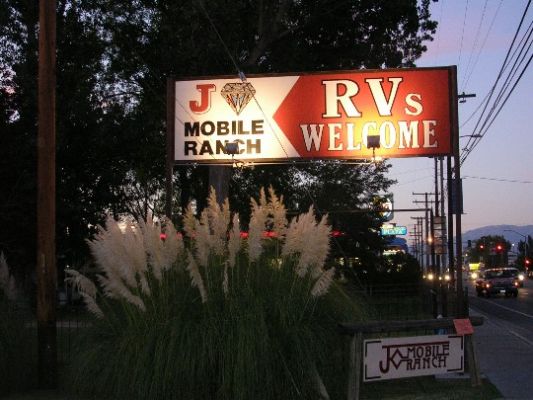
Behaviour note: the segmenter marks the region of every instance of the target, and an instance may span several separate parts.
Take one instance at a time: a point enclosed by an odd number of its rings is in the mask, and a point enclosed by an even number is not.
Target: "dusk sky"
[[[480,115],[485,106],[484,100],[496,81],[529,0],[441,0],[431,3],[432,18],[440,23],[434,41],[427,43],[428,50],[417,63],[418,67],[458,65],[458,93],[477,94],[459,105],[459,117],[460,135],[484,134],[462,165],[461,172],[463,179],[464,214],[462,220],[463,232],[483,226],[504,224],[523,225],[533,225],[533,138],[532,65],[526,66],[533,54],[531,37],[526,43],[526,47],[513,73],[514,60],[520,53],[520,40],[531,33],[533,17],[533,4],[528,10],[510,56],[512,60],[503,72],[484,114]],[[391,159],[393,166],[390,177],[399,181],[390,189],[394,196],[395,208],[400,209],[423,207],[412,202],[415,200],[423,200],[423,196],[415,196],[411,193],[434,192],[434,160],[430,158]],[[410,217],[423,216],[423,213],[405,213],[396,213],[393,222],[411,228],[415,221]],[[480,129],[486,119],[495,114],[510,91],[510,96],[491,126],[487,129]],[[510,86],[494,111],[491,111],[502,85],[510,75]],[[460,138],[461,149],[468,145],[469,137]],[[511,88],[524,70],[522,77],[511,93]]]

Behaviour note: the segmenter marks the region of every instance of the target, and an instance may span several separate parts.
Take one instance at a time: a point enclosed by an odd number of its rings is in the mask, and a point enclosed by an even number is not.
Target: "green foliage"
[[[410,254],[401,252],[398,252],[394,254],[383,258],[383,265],[379,272],[379,274],[386,277],[378,280],[383,283],[410,284],[418,284],[422,276],[422,271],[418,260]]]
[[[198,222],[190,209],[185,217],[185,240],[178,239],[172,226],[168,225],[166,241],[161,243],[159,226],[149,221],[131,225],[123,234],[114,221],[108,220],[107,226],[90,245],[101,272],[99,279],[105,296],[100,295],[91,281],[76,272],[70,273],[80,289],[89,309],[97,316],[79,343],[71,381],[73,389],[91,396],[138,399],[172,399],[176,398],[236,400],[255,399],[315,399],[322,382],[335,388],[344,380],[342,356],[342,338],[337,331],[337,321],[360,319],[363,311],[332,282],[333,270],[322,270],[322,264],[327,254],[330,230],[323,218],[318,224],[312,211],[287,224],[284,207],[272,191],[268,202],[263,191],[259,203],[253,199],[249,238],[243,242],[240,237],[237,214],[228,233],[230,217],[228,202],[218,207],[214,191]],[[264,229],[276,226],[277,238],[262,237]]]
[[[28,313],[25,308],[7,299],[0,285],[0,398],[9,393],[30,388],[35,385],[35,365],[33,359],[31,350],[33,345],[36,345],[33,329],[27,326],[29,322]]]
[[[245,257],[239,257],[239,263],[229,272],[230,291],[225,295],[223,291],[223,265],[212,260],[208,271],[207,290],[210,294],[206,305],[202,303],[197,291],[191,287],[188,275],[182,270],[174,268],[166,272],[160,286],[152,276],[150,280],[152,294],[150,299],[145,298],[146,312],[123,302],[108,299],[103,302],[104,319],[95,319],[92,326],[80,340],[72,386],[83,393],[103,397],[138,399],[263,399],[316,399],[316,383],[311,372],[315,366],[325,376],[335,380],[334,373],[344,377],[342,363],[337,363],[334,369],[322,370],[322,366],[331,364],[331,358],[341,347],[341,339],[336,330],[338,320],[354,320],[361,311],[342,294],[337,286],[323,298],[313,299],[308,295],[313,282],[294,276],[294,265],[284,264],[278,268],[271,266],[275,259],[272,253],[267,253],[254,265],[250,265]]]
[[[367,384],[362,387],[361,399],[366,400],[380,400],[384,399],[391,400],[494,400],[501,399],[502,395],[492,383],[485,379],[481,385],[473,387],[469,379],[438,379],[432,376],[424,376],[415,378],[391,380]]]
[[[253,73],[412,66],[425,49],[424,42],[430,39],[437,26],[429,15],[429,0],[339,2],[330,0],[293,2],[282,0],[266,2],[234,1],[122,1],[94,0],[79,2],[59,0],[57,6],[57,220],[58,270],[62,271],[65,264],[82,263],[87,256],[84,239],[94,233],[92,228],[103,221],[107,212],[117,215],[126,212],[144,218],[149,210],[158,214],[162,207],[165,149],[166,77],[236,74],[234,62],[247,74]],[[38,2],[2,0],[0,4],[0,191],[0,225],[13,227],[0,233],[0,244],[19,267],[16,273],[18,281],[25,280],[30,290],[31,272],[35,265],[36,183]],[[335,180],[325,167],[291,168],[283,166],[264,173],[257,169],[244,176],[256,185],[267,185],[266,175],[279,182],[275,187],[304,208],[310,197],[319,198],[322,189],[340,193],[353,181],[342,168],[335,171]],[[176,166],[174,204],[176,209],[197,198],[201,210],[208,191],[206,167]],[[383,176],[386,170],[367,171],[354,167],[364,188],[372,191],[372,180]],[[323,187],[302,188],[301,176],[308,174],[323,182],[343,182]],[[353,218],[343,229],[354,226],[353,232],[368,232],[368,219]],[[353,209],[361,204],[356,197],[350,196]],[[238,185],[231,200],[239,199]],[[362,239],[353,236],[353,243]]]
[[[474,242],[474,246],[468,250],[468,254],[470,262],[482,262],[486,268],[506,266],[508,263],[508,253],[511,248],[511,243],[506,240],[502,235],[488,235],[480,238]]]
[[[364,265],[370,265],[376,262],[375,252],[384,246],[383,237],[378,234],[382,221],[377,212],[370,207],[373,194],[386,192],[392,182],[385,175],[390,165],[386,163],[356,165],[337,162],[323,162],[317,161],[305,165],[261,166],[234,171],[230,189],[231,206],[244,211],[239,214],[243,221],[248,221],[249,217],[246,207],[249,198],[263,186],[273,186],[283,197],[284,202],[291,214],[296,214],[308,209],[312,204],[319,213],[328,215],[328,220],[334,230],[343,234],[335,239],[330,252],[331,258],[344,257],[358,257]]]

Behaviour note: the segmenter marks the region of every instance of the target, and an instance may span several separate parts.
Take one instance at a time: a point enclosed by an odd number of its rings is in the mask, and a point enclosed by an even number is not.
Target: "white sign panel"
[[[236,142],[239,146],[238,160],[253,160],[259,158],[279,159],[296,158],[298,154],[272,117],[298,78],[296,75],[286,77],[249,79],[245,84],[234,79],[218,79],[210,81],[179,81],[175,83],[176,99],[175,160],[209,162],[220,160],[229,160],[233,157],[225,153],[225,143]],[[265,96],[264,93],[275,93],[277,96]],[[260,104],[256,96],[261,98]]]
[[[464,371],[464,337],[456,335],[434,335],[432,336],[423,336],[364,340],[364,369],[363,378],[364,382],[430,375]]]

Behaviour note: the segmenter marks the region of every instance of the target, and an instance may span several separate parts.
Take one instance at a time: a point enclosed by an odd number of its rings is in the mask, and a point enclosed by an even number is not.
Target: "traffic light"
[[[525,264],[527,268],[530,266],[531,262],[532,261],[528,258],[525,259]]]
[[[484,244],[480,244],[479,247],[480,250],[484,250],[484,246],[485,248]]]
[[[497,244],[496,246],[496,250],[499,252],[501,252],[503,250],[503,246],[501,244]]]

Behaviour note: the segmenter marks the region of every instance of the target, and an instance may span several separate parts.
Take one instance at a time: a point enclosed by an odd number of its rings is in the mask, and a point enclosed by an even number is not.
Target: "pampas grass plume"
[[[264,189],[261,188],[259,204],[255,199],[251,198],[251,203],[252,211],[249,224],[248,247],[248,252],[250,263],[258,260],[262,252],[262,236],[266,226],[268,215],[267,203]]]
[[[188,252],[188,258],[187,269],[191,278],[192,286],[197,287],[200,293],[201,298],[203,303],[207,303],[207,294],[203,280],[198,266],[192,254],[193,253]]]
[[[88,310],[92,313],[99,318],[103,318],[104,314],[100,308],[97,304],[95,300],[97,292],[97,289],[94,283],[88,278],[74,269],[68,269],[64,271],[68,276],[65,281],[72,283],[77,289],[81,295]]]
[[[194,210],[191,203],[189,203],[186,209],[183,222],[184,228],[185,233],[189,238],[194,239],[196,235],[197,225],[198,227],[198,221],[196,217],[195,218]]]
[[[331,229],[327,222],[327,216],[323,216],[320,222],[317,225],[313,207],[311,206],[308,212],[297,217],[293,218],[287,230],[284,246],[282,250],[282,256],[299,255],[298,263],[296,269],[297,276],[304,277],[311,269],[311,274],[315,278],[321,273],[321,269],[327,257],[329,250],[329,240]]]
[[[235,265],[237,255],[241,248],[241,240],[240,231],[239,216],[238,214],[234,214],[232,223],[232,227],[229,233],[228,246],[228,262],[230,267],[234,267]]]
[[[334,268],[330,268],[322,273],[319,279],[315,283],[311,291],[311,296],[316,298],[322,296],[326,294],[333,280],[334,275],[335,271]]]
[[[227,198],[221,206],[218,204],[214,188],[211,188],[210,195],[208,201],[208,206],[207,211],[208,215],[210,239],[210,247],[216,255],[221,256],[224,254],[227,237],[228,226],[230,221],[230,211],[229,202]]]
[[[94,283],[88,278],[76,270],[70,268],[64,270],[67,276],[66,281],[72,284],[81,292],[85,293],[94,299],[96,297],[97,289]]]
[[[198,264],[205,267],[208,264],[209,254],[211,247],[211,238],[209,226],[209,218],[207,210],[203,210],[200,217],[200,222],[197,226],[196,235],[196,242],[195,244],[196,256]]]
[[[104,293],[107,297],[120,299],[121,298],[125,299],[128,302],[136,306],[141,310],[144,311],[146,310],[145,304],[140,297],[133,294],[131,292],[124,284],[120,278],[113,274],[108,272],[107,276],[101,275],[97,275],[97,278],[104,289]]]
[[[0,289],[3,289],[4,293],[8,300],[13,301],[17,300],[17,291],[15,282],[14,278],[10,274],[8,265],[5,256],[2,251],[0,254]]]
[[[141,219],[139,222],[139,226],[141,230],[144,245],[147,255],[147,262],[151,265],[154,275],[159,282],[162,278],[162,272],[164,268],[163,247],[163,242],[161,239],[161,229],[159,225],[154,222],[152,217],[150,214],[145,221]]]
[[[184,247],[183,241],[181,235],[179,236],[174,226],[171,221],[166,221],[164,230],[166,238],[162,245],[162,263],[163,269],[169,269],[175,264],[179,254],[183,253]]]
[[[279,239],[283,239],[286,231],[288,222],[286,216],[286,209],[283,203],[283,196],[278,197],[275,192],[271,185],[268,190],[269,194],[269,204],[270,212],[272,216],[272,230],[277,233]]]

